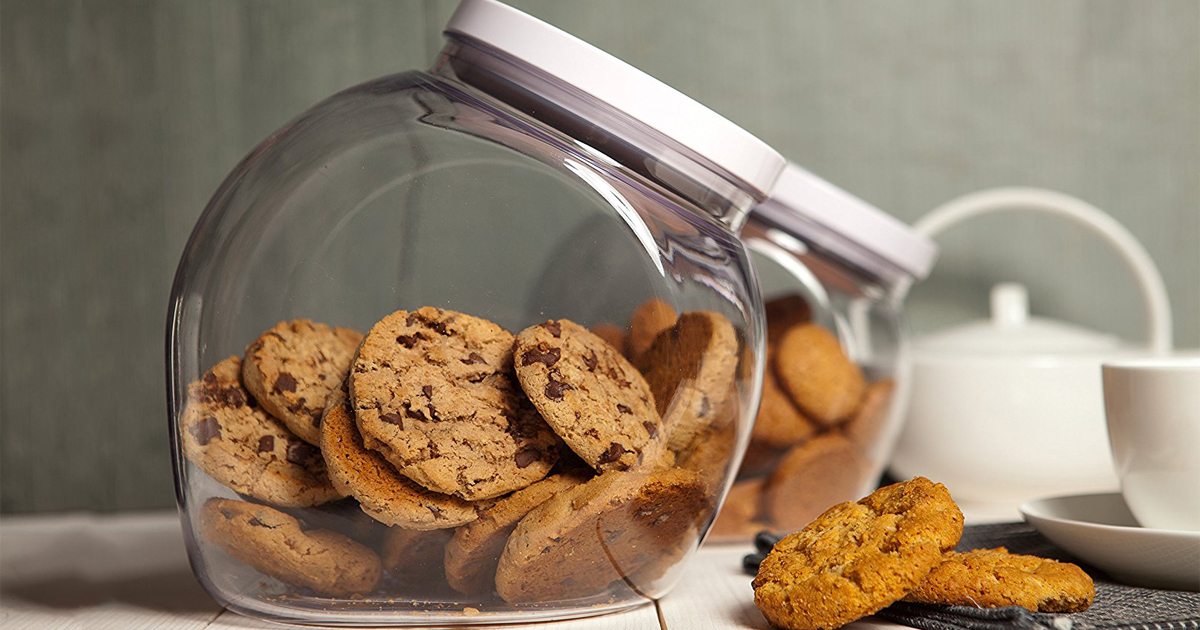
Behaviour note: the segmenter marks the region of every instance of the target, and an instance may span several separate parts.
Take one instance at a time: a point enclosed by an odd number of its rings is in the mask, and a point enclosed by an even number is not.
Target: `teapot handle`
[[[1117,221],[1094,206],[1071,196],[1045,189],[1008,187],[986,190],[966,195],[945,203],[918,220],[913,226],[916,231],[931,238],[952,225],[974,217],[1006,211],[1033,211],[1071,219],[1095,232],[1118,252],[1134,273],[1139,285],[1148,315],[1147,344],[1152,353],[1163,354],[1170,352],[1172,345],[1173,327],[1168,295],[1160,273],[1143,246]]]

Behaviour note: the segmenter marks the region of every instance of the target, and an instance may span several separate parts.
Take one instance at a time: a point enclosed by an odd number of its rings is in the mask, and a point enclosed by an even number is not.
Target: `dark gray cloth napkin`
[[[1025,523],[967,526],[957,550],[964,551],[981,548],[1007,547],[1011,552],[1073,562],[1089,573],[1095,582],[1096,596],[1093,605],[1081,613],[1067,614],[1032,613],[1020,607],[988,609],[960,606],[945,606],[898,602],[876,614],[879,618],[925,630],[1200,630],[1200,593],[1138,587],[1115,583],[1101,572],[1068,555]]]

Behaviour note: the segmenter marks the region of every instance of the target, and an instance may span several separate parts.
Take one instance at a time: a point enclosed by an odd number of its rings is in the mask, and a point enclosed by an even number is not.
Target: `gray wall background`
[[[428,65],[440,45],[440,27],[453,10],[454,1],[320,0],[71,1],[4,0],[0,16],[0,512],[165,507],[173,502],[166,436],[162,343],[169,284],[189,229],[225,173],[257,142],[312,103],[343,87],[381,74]],[[1200,345],[1200,3],[1193,0],[817,1],[623,0],[615,2],[516,0],[512,3],[610,51],[713,107],[818,173],[909,222],[957,195],[996,185],[1039,185],[1078,196],[1108,211],[1143,243],[1161,268],[1173,301],[1178,347]],[[1138,339],[1144,323],[1132,281],[1116,258],[1087,233],[1047,219],[1000,217],[957,230],[940,239],[945,251],[933,278],[912,295],[913,327],[920,332],[983,314],[989,285],[1008,278],[1029,283],[1034,312]]]

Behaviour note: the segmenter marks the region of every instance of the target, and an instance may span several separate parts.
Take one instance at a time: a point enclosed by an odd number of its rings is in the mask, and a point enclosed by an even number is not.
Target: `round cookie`
[[[728,539],[748,540],[757,532],[768,528],[760,521],[762,492],[765,478],[738,481],[732,486],[710,531],[710,536]]]
[[[861,404],[856,412],[840,427],[844,435],[865,451],[872,446],[883,427],[888,417],[888,413],[895,389],[895,382],[889,378],[867,384]]]
[[[675,310],[667,303],[659,299],[651,299],[640,305],[631,316],[629,333],[626,341],[628,354],[631,359],[635,359],[648,350],[658,335],[676,323],[677,317]]]
[[[666,434],[668,447],[678,453],[688,448],[697,435],[716,420],[733,394],[738,357],[738,341],[734,328],[724,316],[709,310],[684,313],[673,326],[660,333],[650,348],[634,362],[650,386]]]
[[[533,510],[517,525],[503,551],[496,572],[497,591],[504,600],[513,603],[589,597],[602,594],[612,581],[624,578],[656,559],[663,550],[682,540],[693,527],[696,520],[708,507],[704,486],[695,473],[677,468],[647,474],[622,471],[609,471],[583,484],[560,493]]]
[[[751,437],[753,443],[772,449],[785,449],[803,442],[813,436],[816,431],[814,424],[799,411],[787,395],[781,390],[773,368],[773,354],[769,349],[763,381],[761,400]]]
[[[457,529],[444,548],[444,561],[446,578],[452,588],[464,594],[473,595],[491,592],[494,587],[496,567],[509,536],[520,520],[532,510],[557,494],[584,482],[585,478],[566,475],[552,475],[530,486],[498,500],[491,506],[481,511],[478,520]]]
[[[812,320],[811,308],[806,300],[798,295],[786,295],[767,300],[764,304],[764,312],[767,325],[767,337],[768,345],[775,345],[779,342],[789,329],[797,325],[808,323]]]
[[[360,432],[367,447],[381,452],[402,474],[431,490],[472,500],[491,498],[525,487],[546,476],[558,457],[558,437],[525,399],[513,376],[512,335],[491,322],[456,312],[425,307],[413,312],[396,311],[374,324],[360,346],[350,374],[350,394]]]
[[[567,319],[548,321],[525,329],[517,335],[514,350],[515,371],[522,388],[546,422],[571,449],[596,470],[626,469],[641,461],[643,449],[660,433],[660,422],[650,389],[643,377],[621,354],[588,330]]]
[[[446,529],[422,531],[391,527],[384,535],[381,553],[382,566],[389,574],[403,585],[421,587],[443,582],[444,576],[443,559],[446,545],[453,535],[454,530]]]
[[[626,350],[626,332],[622,329],[616,326],[609,324],[599,324],[591,328],[592,333],[601,338],[620,353],[625,354]]]
[[[830,630],[883,609],[916,587],[941,561],[943,552],[954,548],[962,534],[963,516],[944,486],[920,477],[887,486],[854,503],[843,503],[831,508],[805,528],[782,539],[764,559],[753,582],[756,606],[773,626],[795,630]]]
[[[333,327],[306,319],[296,319],[289,322],[280,322],[248,346],[242,366],[242,379],[246,388],[268,412],[280,420],[301,439],[315,445],[320,441],[320,424],[327,397],[346,377],[356,348],[362,338],[362,334],[349,328]]]
[[[836,336],[814,323],[791,327],[783,337],[778,346],[774,364],[781,384],[808,417],[827,427],[843,420],[857,409],[865,386],[861,369],[848,358],[841,347]]]
[[[313,506],[340,499],[341,495],[330,482],[319,450],[295,436],[280,422],[265,412],[240,384],[241,358],[230,356],[188,386],[189,400],[180,421],[180,438],[184,455],[208,475],[239,493],[269,503],[282,506]]]
[[[430,491],[402,475],[379,453],[366,448],[356,426],[344,386],[332,392],[321,428],[321,448],[331,480],[338,490],[357,499],[363,512],[384,524],[412,530],[428,530],[450,528],[475,520],[477,516],[475,505],[460,498]]]
[[[826,433],[789,450],[779,462],[764,486],[764,507],[772,523],[786,531],[801,527],[835,504],[861,496],[867,463],[853,443],[835,433]]]
[[[1012,554],[1002,547],[994,549],[978,549],[966,553],[948,552],[922,583],[904,597],[904,601],[986,608],[1020,606],[1034,612],[1073,613],[1087,609],[1095,599],[1093,579],[1076,565],[1033,556]]]
[[[224,499],[215,498],[207,501],[200,511],[200,530],[203,536],[233,556],[264,574],[291,585],[311,589],[319,594],[334,597],[345,597],[366,594],[375,588],[381,577],[381,565],[378,556],[368,548],[340,534],[320,529],[304,530],[298,520],[284,513],[266,506]]]

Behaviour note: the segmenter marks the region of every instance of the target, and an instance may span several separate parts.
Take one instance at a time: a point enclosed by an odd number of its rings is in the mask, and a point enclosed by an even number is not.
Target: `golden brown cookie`
[[[734,392],[735,376],[738,360],[738,340],[733,326],[723,315],[709,311],[697,311],[683,314],[673,326],[660,333],[651,346],[634,363],[646,377],[663,421],[668,447],[679,453],[687,449],[699,433],[718,420]]]
[[[626,339],[627,335],[625,330],[610,324],[600,324],[592,327],[591,332],[602,339],[619,352],[626,355]]]
[[[1028,555],[1012,554],[1002,547],[993,549],[978,549],[965,553],[947,552],[938,566],[913,590],[904,597],[905,601],[986,608],[1020,606],[1034,612],[1074,613],[1087,609],[1095,598],[1093,579],[1076,565]]]
[[[242,379],[246,388],[268,412],[283,422],[293,433],[311,444],[318,445],[320,438],[320,424],[327,397],[346,377],[356,348],[362,338],[362,334],[349,328],[333,327],[306,319],[296,319],[289,322],[280,322],[248,346],[242,366]]]
[[[833,505],[862,495],[868,464],[854,444],[836,433],[826,433],[788,451],[780,461],[766,483],[764,491],[764,506],[770,521],[786,532],[804,525]]]
[[[330,482],[319,450],[295,436],[284,425],[261,408],[240,383],[241,358],[229,357],[204,374],[203,378],[188,385],[189,399],[180,422],[180,438],[184,455],[207,474],[235,491],[262,501],[283,506],[312,506],[339,499],[341,495]]]
[[[547,321],[527,328],[518,334],[514,348],[515,372],[524,391],[545,420],[563,441],[586,462],[598,471],[629,468],[641,461],[643,449],[660,433],[661,425],[650,389],[642,375],[615,349],[585,328],[567,319]]]
[[[443,558],[446,546],[455,530],[447,529],[422,531],[391,527],[384,535],[381,553],[382,567],[394,578],[405,586],[427,586],[444,582]]]
[[[474,520],[478,515],[473,504],[458,497],[430,491],[402,475],[379,453],[366,448],[355,424],[344,385],[332,392],[321,427],[321,450],[332,482],[339,491],[357,499],[363,512],[384,524],[411,530],[429,530],[455,527]]]
[[[496,573],[497,592],[508,602],[529,602],[587,597],[602,594],[611,582],[624,578],[656,559],[662,550],[682,540],[708,505],[703,484],[694,472],[676,468],[647,474],[625,471],[610,471],[557,495],[531,511],[517,526],[510,537],[501,556]]]
[[[844,435],[866,452],[873,444],[886,423],[895,389],[895,382],[890,379],[883,379],[867,385],[861,404],[852,417],[840,426]]]
[[[559,439],[523,395],[513,375],[512,335],[489,321],[452,311],[425,307],[413,312],[396,311],[374,325],[359,348],[350,374],[350,393],[358,427],[367,447],[381,452],[402,474],[433,491],[479,501],[523,488],[546,476],[557,458]]]
[[[774,354],[769,349],[764,374],[761,401],[752,431],[751,440],[756,444],[772,449],[785,449],[801,443],[812,437],[816,431],[814,423],[805,417],[786,394],[781,390],[773,368]]]
[[[756,532],[769,528],[761,520],[761,500],[765,478],[738,481],[732,486],[710,531],[710,536],[725,539],[736,538],[748,541]]]
[[[775,369],[783,388],[810,418],[826,426],[842,421],[857,409],[864,390],[864,379],[860,368],[847,358],[835,335],[815,324],[805,324],[790,328],[780,341],[775,358]]]
[[[450,585],[459,592],[472,595],[491,592],[494,588],[496,567],[507,540],[519,521],[535,508],[559,493],[587,481],[582,477],[563,475],[552,475],[530,486],[498,500],[491,506],[481,511],[479,519],[454,531],[453,537],[445,547],[444,560],[446,577]]]
[[[887,486],[854,503],[843,503],[831,508],[799,532],[793,533],[777,543],[762,563],[753,582],[756,606],[773,626],[793,630],[830,630],[883,609],[916,587],[941,562],[942,554],[956,546],[962,532],[963,516],[944,486],[920,477]]]
[[[786,295],[767,300],[764,304],[764,312],[767,324],[767,337],[768,345],[775,345],[779,342],[789,329],[797,325],[808,323],[812,320],[811,309],[806,299],[798,295]]]
[[[629,333],[626,339],[627,351],[630,358],[635,360],[649,348],[660,333],[675,324],[677,317],[675,310],[667,303],[658,299],[652,299],[645,302],[637,308],[631,317]]]
[[[320,529],[304,530],[298,520],[284,513],[266,506],[215,498],[207,501],[200,511],[200,531],[205,538],[260,572],[290,585],[312,589],[316,593],[332,597],[344,597],[366,594],[375,588],[381,578],[381,565],[378,556],[368,548],[340,534]]]

